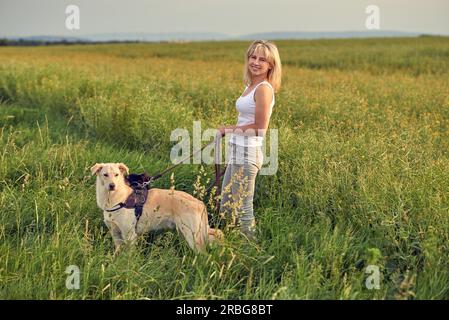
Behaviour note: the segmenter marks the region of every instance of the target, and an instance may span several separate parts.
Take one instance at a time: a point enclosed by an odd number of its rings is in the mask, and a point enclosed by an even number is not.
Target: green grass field
[[[244,89],[242,78],[243,58],[248,42],[229,42],[23,47],[0,47],[0,299],[422,299],[449,299],[449,37],[421,37],[404,39],[277,41],[284,67],[283,87],[277,96],[270,127],[279,129],[279,169],[275,176],[259,176],[256,184],[255,211],[260,235],[257,242],[249,243],[234,231],[227,232],[224,244],[212,246],[206,254],[195,255],[176,233],[171,232],[143,237],[135,248],[114,257],[112,241],[95,200],[95,179],[88,169],[96,162],[124,162],[135,172],[157,173],[170,165],[170,132],[177,127],[192,130],[192,121],[201,120],[203,128],[236,123],[235,101]],[[191,193],[200,169],[199,165],[182,165],[175,170],[175,188]],[[78,265],[81,271],[80,290],[68,290],[65,284],[68,265]],[[379,266],[381,277],[379,290],[369,290],[365,285],[367,265]],[[170,188],[168,175],[156,182],[157,187]],[[205,166],[207,177],[202,176],[203,182],[214,173],[212,166]]]

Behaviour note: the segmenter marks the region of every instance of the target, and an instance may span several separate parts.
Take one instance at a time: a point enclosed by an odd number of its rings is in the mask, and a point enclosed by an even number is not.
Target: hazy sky
[[[205,32],[222,33],[233,36],[261,32],[288,31],[364,31],[367,14],[364,9],[372,3],[380,7],[380,30],[406,31],[449,35],[449,0],[163,0],[159,1],[151,0],[0,0],[0,36],[59,35],[79,36],[85,34],[127,32],[147,32],[154,33],[177,32]],[[70,4],[78,5],[80,9],[80,30],[69,31],[65,27],[65,7]]]

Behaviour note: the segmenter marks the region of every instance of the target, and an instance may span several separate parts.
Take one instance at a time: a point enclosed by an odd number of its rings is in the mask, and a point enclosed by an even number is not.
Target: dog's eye
[[[103,175],[106,177],[108,177],[108,174],[106,173]]]
[[[116,177],[120,174],[115,174],[115,178]]]

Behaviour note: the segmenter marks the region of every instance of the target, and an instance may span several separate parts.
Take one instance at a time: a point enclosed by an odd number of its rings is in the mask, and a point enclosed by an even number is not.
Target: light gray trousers
[[[221,192],[222,196],[220,207],[220,212],[222,217],[227,219],[231,218],[232,223],[239,221],[242,225],[254,223],[255,218],[254,214],[253,205],[256,178],[263,162],[263,155],[261,147],[246,147],[240,146],[230,143],[229,155],[229,159],[223,180]]]

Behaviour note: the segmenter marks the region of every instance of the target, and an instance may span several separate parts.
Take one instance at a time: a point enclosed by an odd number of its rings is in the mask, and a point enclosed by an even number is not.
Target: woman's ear
[[[127,173],[125,174],[129,174],[129,169],[126,165],[122,163],[118,163],[119,170],[123,173],[121,174]]]
[[[104,164],[102,163],[97,163],[90,168],[92,175],[95,174],[99,175],[98,174],[98,172],[103,168]]]

